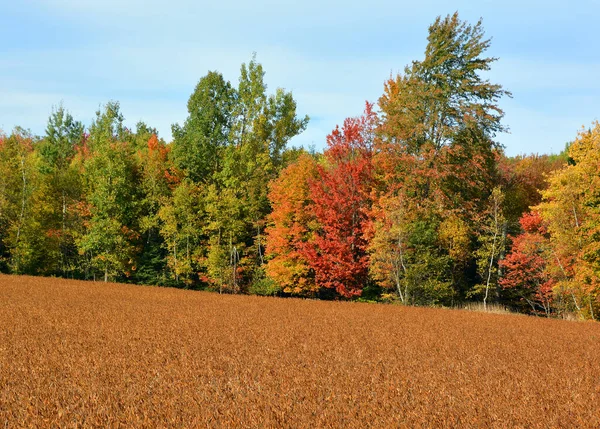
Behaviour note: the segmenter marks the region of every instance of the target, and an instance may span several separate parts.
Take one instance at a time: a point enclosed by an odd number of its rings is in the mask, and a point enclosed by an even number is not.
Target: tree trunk
[[[501,293],[500,279],[503,277],[503,271],[502,267],[500,263],[505,257],[505,246],[501,246],[499,250],[499,254],[497,259],[499,264],[498,269],[498,277],[496,285],[496,300],[499,301]],[[504,222],[502,226],[502,238],[500,243],[506,243],[507,237],[507,233],[508,223]]]
[[[65,227],[66,219],[66,201],[65,192],[63,189],[62,194],[62,211],[61,234],[60,242],[61,246],[61,268],[64,276],[66,276],[66,260],[64,240],[66,225]]]
[[[174,267],[175,277],[176,283],[179,283],[179,278],[177,266],[177,244],[175,240],[174,247]]]
[[[21,161],[22,183],[22,194],[21,209],[19,218],[19,222],[17,227],[17,231],[15,244],[18,246],[20,239],[21,232],[24,221],[26,200],[26,184],[25,163],[24,156],[21,156]],[[18,274],[19,270],[20,260],[20,256],[18,250],[17,249],[16,271]]]

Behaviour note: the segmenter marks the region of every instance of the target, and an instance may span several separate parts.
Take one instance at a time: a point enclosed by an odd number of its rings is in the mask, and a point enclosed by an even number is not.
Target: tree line
[[[486,39],[481,21],[471,25],[455,14],[438,18],[430,27],[424,58],[407,65],[402,73],[387,79],[377,104],[367,102],[362,116],[347,119],[328,135],[323,153],[288,146],[289,141],[306,128],[309,118],[298,116],[292,93],[281,89],[268,93],[262,65],[255,58],[241,67],[237,86],[215,71],[201,78],[189,99],[187,120],[172,127],[173,141],[167,144],[152,127],[140,122],[133,131],[125,126],[118,102],[110,102],[101,108],[88,128],[74,118],[62,105],[51,112],[44,137],[16,127],[10,135],[0,134],[0,272],[161,285],[237,293],[341,299],[396,301],[408,305],[456,305],[469,301],[502,304],[523,312],[550,316],[573,315],[594,319],[599,309],[600,235],[600,124],[581,132],[562,154],[507,157],[495,137],[506,130],[499,101],[512,94],[484,77],[497,58],[485,56],[491,41]]]

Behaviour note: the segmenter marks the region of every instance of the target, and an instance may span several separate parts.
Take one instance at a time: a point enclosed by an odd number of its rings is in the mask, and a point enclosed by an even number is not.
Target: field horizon
[[[35,277],[0,275],[0,419],[9,427],[418,427],[598,427],[600,423],[600,328],[597,324],[464,311],[346,302],[231,295],[167,288]]]

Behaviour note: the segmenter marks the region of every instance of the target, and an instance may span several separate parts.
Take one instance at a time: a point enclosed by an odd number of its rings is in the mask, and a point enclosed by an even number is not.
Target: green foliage
[[[41,162],[39,154],[34,150],[36,139],[27,131],[16,128],[10,136],[2,138],[0,149],[0,227],[0,240],[2,251],[2,262],[12,273],[37,274],[39,269],[42,269],[45,258],[45,245],[46,237],[42,217],[47,208],[43,203],[46,191],[40,172]]]
[[[86,194],[87,216],[85,229],[77,242],[80,252],[88,256],[93,270],[103,274],[104,280],[115,279],[120,275],[130,276],[137,250],[135,241],[140,237],[136,227],[138,208],[137,170],[134,162],[130,145],[122,139],[125,135],[123,124],[123,117],[119,111],[119,103],[108,103],[102,112],[98,110],[96,119],[90,127],[90,153],[84,162],[84,185]]]
[[[410,227],[408,241],[408,246],[412,251],[406,262],[407,268],[403,281],[408,292],[407,299],[409,303],[423,305],[449,304],[454,294],[452,286],[450,271],[450,258],[439,245],[438,235],[439,225],[435,219],[424,219],[415,221]]]
[[[225,81],[220,73],[210,72],[200,80],[188,102],[188,111],[189,115],[183,126],[173,125],[172,130],[174,138],[172,155],[175,165],[186,173],[189,178],[196,182],[211,182],[214,174],[220,170],[221,166],[222,150],[227,146],[232,122],[232,111],[235,104],[236,94],[230,83]]]
[[[44,163],[43,167],[46,172],[63,172],[67,169],[68,165],[75,154],[78,146],[82,142],[84,131],[84,127],[82,123],[74,120],[71,114],[61,105],[57,109],[53,110],[49,118],[46,130],[46,136],[39,145],[38,150]]]
[[[217,240],[214,237],[209,245],[208,252],[206,259],[205,266],[209,281],[212,289],[217,290],[221,292],[229,290],[233,287],[233,269],[231,265],[231,248],[229,253],[227,247],[223,245]]]
[[[202,210],[199,187],[188,179],[184,179],[174,190],[171,198],[167,199],[158,212],[158,216],[161,222],[160,233],[164,240],[164,248],[168,251],[167,266],[176,283],[182,282],[189,287],[197,278],[195,274],[198,268],[198,256],[199,250],[197,245],[202,228],[201,221]]]
[[[83,184],[76,158],[85,141],[83,124],[74,120],[62,105],[52,112],[48,120],[45,136],[38,147],[41,158],[42,185],[45,189],[39,206],[46,209],[39,211],[40,217],[46,231],[46,257],[43,264],[43,274],[70,276],[76,275],[81,261],[79,257],[75,238],[81,231],[83,227],[80,217],[77,212],[77,206],[83,197]]]
[[[428,42],[424,60],[413,62],[410,68],[405,69],[407,76],[420,82],[417,86],[423,93],[422,102],[428,107],[421,112],[427,119],[424,137],[434,143],[436,147],[452,142],[465,126],[479,130],[487,136],[493,136],[498,132],[506,131],[501,123],[504,113],[498,106],[498,100],[510,93],[502,89],[501,85],[491,83],[482,77],[483,73],[489,71],[497,58],[483,56],[491,44],[491,40],[485,38],[481,19],[474,26],[460,20],[457,12],[444,18],[439,17],[429,28]]]
[[[273,95],[268,95],[262,66],[253,58],[249,63],[241,65],[239,83],[236,89],[218,73],[211,72],[200,80],[188,103],[189,116],[183,126],[174,125],[173,161],[193,183],[202,183],[202,193],[198,196],[202,201],[202,225],[197,225],[195,245],[203,274],[208,283],[221,289],[237,290],[252,281],[253,266],[261,263],[263,249],[259,239],[265,226],[265,218],[272,209],[267,195],[268,185],[292,155],[288,155],[285,148],[289,140],[306,128],[308,118],[296,119],[296,104],[291,94],[279,88]],[[239,254],[238,272],[228,274],[224,266],[234,250]]]
[[[255,269],[250,286],[249,285],[248,291],[250,294],[266,296],[272,296],[277,294],[281,292],[281,288],[276,281],[271,278],[267,276],[263,268],[259,267],[260,268]]]

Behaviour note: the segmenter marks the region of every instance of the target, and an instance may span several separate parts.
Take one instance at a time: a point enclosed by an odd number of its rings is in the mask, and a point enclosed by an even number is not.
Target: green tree
[[[203,273],[200,277],[209,283],[233,290],[244,289],[254,276],[264,277],[262,270],[257,270],[264,262],[264,232],[267,216],[271,210],[267,195],[269,182],[275,178],[289,157],[285,148],[291,138],[301,132],[306,126],[308,118],[296,118],[296,104],[291,94],[279,88],[273,95],[268,95],[262,66],[253,58],[248,64],[241,64],[239,85],[235,88],[218,73],[211,72],[200,80],[188,103],[189,115],[183,126],[174,126],[173,161],[193,183],[202,184],[199,194],[201,224],[192,254],[197,258]],[[223,266],[231,267],[224,271]]]
[[[231,143],[226,150],[220,180],[226,190],[221,202],[226,206],[221,213],[229,214],[224,217],[219,216],[215,220],[227,238],[228,234],[233,247],[240,252],[240,263],[242,270],[249,274],[257,272],[253,267],[264,264],[264,231],[266,224],[266,217],[271,211],[268,195],[268,183],[276,177],[283,166],[284,150],[289,140],[304,130],[308,122],[308,117],[296,118],[296,104],[291,94],[279,88],[273,95],[267,95],[263,67],[253,58],[249,63],[241,66],[234,120],[230,139]],[[229,225],[236,227],[228,230]]]
[[[35,274],[39,266],[44,253],[44,234],[39,221],[39,211],[44,209],[39,203],[45,191],[41,188],[40,161],[38,154],[34,150],[36,140],[29,132],[17,127],[10,136],[0,138],[0,247],[2,251],[0,264],[13,273]]]
[[[222,150],[227,146],[233,119],[233,111],[236,99],[236,92],[220,73],[211,71],[205,76],[201,78],[190,98],[187,105],[189,115],[183,126],[173,125],[172,130],[174,139],[172,155],[175,165],[194,181],[199,182],[212,183],[215,173],[221,170]]]
[[[504,233],[506,221],[503,211],[504,198],[504,194],[500,188],[495,187],[490,197],[488,210],[484,213],[484,217],[480,224],[479,234],[477,238],[479,245],[475,253],[477,260],[478,273],[481,281],[473,287],[469,294],[471,296],[480,296],[483,300],[484,309],[487,309],[487,303],[492,299],[497,302],[500,297],[499,272],[498,263],[506,245],[506,237]]]
[[[187,286],[191,285],[199,278],[194,274],[198,272],[198,264],[200,248],[199,244],[202,227],[201,217],[204,212],[201,206],[201,198],[198,186],[190,180],[186,178],[175,188],[171,197],[165,201],[157,213],[160,220],[160,232],[164,240],[164,245],[168,253],[167,260],[167,266],[173,278],[177,284],[182,283]]]
[[[179,175],[175,170],[169,158],[169,148],[162,139],[158,138],[155,130],[148,129],[144,124],[138,124],[136,138],[139,142],[136,156],[139,174],[139,213],[137,222],[139,226],[140,239],[140,250],[134,280],[138,282],[149,284],[170,284],[167,261],[168,255],[168,250],[161,231],[162,222],[159,214],[162,207],[169,205],[171,200],[172,191],[180,181]]]
[[[82,123],[75,120],[69,112],[60,104],[59,107],[53,110],[48,120],[45,137],[39,146],[39,152],[45,162],[45,167],[51,171],[58,170],[63,170],[67,168],[83,138],[84,131],[84,127]]]
[[[77,166],[73,161],[84,140],[84,128],[82,124],[74,119],[61,105],[51,113],[46,129],[46,135],[37,147],[41,158],[41,170],[47,191],[44,195],[42,206],[48,208],[42,220],[47,238],[45,248],[46,257],[43,266],[46,274],[76,275],[80,262],[74,237],[82,226],[76,209],[78,204],[83,198],[82,181]]]
[[[104,282],[122,275],[131,276],[131,270],[135,268],[136,244],[139,237],[135,223],[137,219],[138,209],[137,173],[131,145],[127,141],[127,132],[123,124],[123,117],[119,110],[119,103],[111,102],[105,106],[103,111],[98,111],[95,119],[90,128],[89,145],[90,153],[84,164],[84,180],[86,192],[87,216],[85,231],[78,241],[80,252],[88,257],[94,272],[99,271],[103,274]]]

